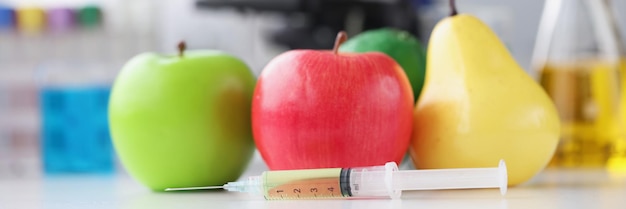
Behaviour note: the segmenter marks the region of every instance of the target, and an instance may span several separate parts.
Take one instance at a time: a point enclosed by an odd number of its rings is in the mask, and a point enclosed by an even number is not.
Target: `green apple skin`
[[[237,179],[244,171],[252,156],[254,149],[251,127],[251,102],[256,80],[249,68],[241,61],[233,56],[217,51],[186,51],[183,56],[167,56],[150,53],[141,54],[131,59],[122,69],[113,86],[109,106],[109,120],[111,133],[116,151],[123,165],[134,178],[155,191],[162,191],[166,188],[220,185]]]

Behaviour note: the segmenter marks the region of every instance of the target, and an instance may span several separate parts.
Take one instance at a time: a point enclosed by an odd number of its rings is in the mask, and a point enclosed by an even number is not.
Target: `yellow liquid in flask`
[[[620,99],[621,93],[620,76],[617,66],[606,63],[594,61],[586,61],[577,63],[549,63],[542,69],[540,83],[555,103],[562,121],[562,130],[560,143],[550,165],[564,167],[604,167],[613,153],[612,149],[620,140]]]
[[[620,134],[618,138],[613,145],[611,151],[611,155],[607,163],[607,167],[611,172],[626,175],[626,84],[626,65],[626,57],[622,57],[620,64],[620,68],[622,87],[620,105],[620,123],[619,128]]]

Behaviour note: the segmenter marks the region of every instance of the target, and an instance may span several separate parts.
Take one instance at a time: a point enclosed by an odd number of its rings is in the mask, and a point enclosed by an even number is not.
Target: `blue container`
[[[41,143],[44,172],[48,174],[61,173],[110,173],[114,171],[115,164],[111,138],[109,134],[107,111],[110,87],[106,86],[93,86],[91,87],[45,87],[41,89],[40,94],[42,120],[41,135],[42,143]]]
[[[14,27],[15,23],[15,14],[13,9],[9,7],[2,5],[0,5],[0,29],[11,29]]]

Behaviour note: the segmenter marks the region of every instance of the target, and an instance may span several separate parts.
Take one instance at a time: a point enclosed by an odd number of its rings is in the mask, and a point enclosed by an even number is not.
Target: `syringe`
[[[409,170],[399,171],[396,162],[390,162],[382,166],[347,168],[265,171],[259,176],[252,176],[243,181],[230,182],[222,186],[177,188],[169,188],[164,191],[192,190],[201,189],[218,189],[222,188],[229,191],[247,192],[257,194],[263,194],[267,200],[288,199],[348,198],[370,198],[383,197],[400,198],[402,190],[432,190],[453,189],[498,188],[503,196],[507,190],[507,169],[504,161],[500,160],[498,167],[486,168],[466,168],[444,169]]]

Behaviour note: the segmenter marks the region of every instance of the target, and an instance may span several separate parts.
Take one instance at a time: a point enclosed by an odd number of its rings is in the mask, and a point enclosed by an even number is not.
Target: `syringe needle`
[[[204,187],[194,187],[176,188],[166,188],[165,191],[178,191],[195,190],[205,190],[218,189],[222,189],[225,187],[223,186],[208,186]]]

